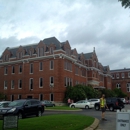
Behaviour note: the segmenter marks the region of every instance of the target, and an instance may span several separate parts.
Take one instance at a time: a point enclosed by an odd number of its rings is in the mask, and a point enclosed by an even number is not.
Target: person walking
[[[71,99],[69,98],[68,98],[68,105],[69,107],[71,103]]]
[[[106,121],[108,119],[105,119],[105,115],[106,107],[108,108],[106,103],[105,94],[102,94],[102,97],[100,99],[100,106],[102,113],[101,118],[102,116],[102,120]]]

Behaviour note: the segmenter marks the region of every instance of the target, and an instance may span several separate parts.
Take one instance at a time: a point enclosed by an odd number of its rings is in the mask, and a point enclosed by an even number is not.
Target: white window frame
[[[12,74],[15,74],[15,68],[16,67],[12,66]]]
[[[43,62],[39,62],[39,71],[43,71]]]
[[[18,81],[18,89],[22,89],[22,80],[20,78]],[[20,84],[21,82],[21,86],[20,88]]]
[[[125,74],[123,73],[121,73],[122,78],[125,78]]]
[[[116,79],[119,79],[119,73],[116,73]]]
[[[54,70],[54,60],[51,60],[50,63],[50,70]]]
[[[41,92],[39,95],[39,100],[42,101],[43,99],[44,101],[44,96]],[[42,100],[41,99],[41,94],[42,96]]]
[[[116,88],[120,89],[121,88],[121,84],[119,83],[117,83],[116,86]]]
[[[30,66],[30,74],[33,74],[33,63],[31,63]]]
[[[19,65],[19,73],[22,73],[22,65]],[[21,70],[21,71],[20,72],[20,70]]]
[[[39,79],[39,88],[43,88],[43,78],[41,76]],[[41,78],[42,80],[42,86],[40,86],[41,84]]]
[[[14,89],[14,80],[11,80],[11,89]]]
[[[7,82],[8,81],[4,81],[4,90],[7,90],[8,87]]]
[[[34,82],[33,78],[30,78],[29,81],[29,90],[33,90]],[[32,81],[32,89],[31,86],[31,79]]]
[[[19,94],[18,93],[18,99],[22,99],[22,96],[23,95]],[[20,97],[21,95],[21,98],[19,98]]]
[[[130,72],[128,72],[128,78],[130,78]]]
[[[4,75],[7,75],[8,74],[8,70],[7,67],[4,67]]]

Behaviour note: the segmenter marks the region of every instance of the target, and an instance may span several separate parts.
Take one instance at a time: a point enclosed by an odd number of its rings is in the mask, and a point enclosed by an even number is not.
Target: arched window
[[[116,86],[119,90],[121,87],[120,83],[117,83]]]

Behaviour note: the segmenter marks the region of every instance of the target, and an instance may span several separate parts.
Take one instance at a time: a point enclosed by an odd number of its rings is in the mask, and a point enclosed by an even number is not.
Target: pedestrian
[[[68,98],[68,107],[71,103],[71,100],[72,99]]]
[[[102,94],[102,97],[100,99],[100,106],[102,113],[101,118],[102,116],[102,120],[106,121],[108,119],[105,119],[105,114],[106,108],[108,108],[106,103],[105,94]]]

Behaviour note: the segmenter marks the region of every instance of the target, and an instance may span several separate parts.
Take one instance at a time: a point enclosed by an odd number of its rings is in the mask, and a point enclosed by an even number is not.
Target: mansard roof
[[[61,43],[54,37],[49,37],[51,38],[47,38],[42,41],[40,42],[42,42],[48,46],[52,44],[55,44],[56,48],[56,50],[61,49]],[[23,45],[22,47],[25,51],[26,52],[25,55],[28,55],[29,54],[29,50],[32,48],[36,49],[36,48],[38,44],[39,43],[35,43],[33,44]],[[20,46],[16,47],[10,48],[9,47],[5,49],[8,49],[11,53],[11,58],[16,57],[16,53]],[[2,57],[1,55],[0,59]]]

